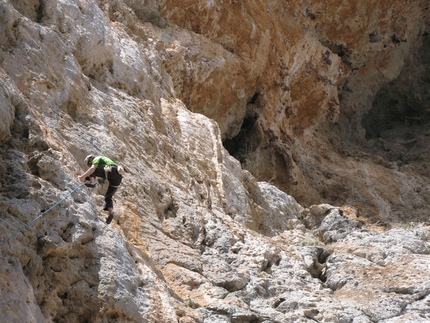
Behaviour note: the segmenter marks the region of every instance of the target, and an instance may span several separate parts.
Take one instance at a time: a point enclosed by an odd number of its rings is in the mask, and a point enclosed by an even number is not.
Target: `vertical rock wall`
[[[225,1],[185,2],[109,1],[9,0],[0,2],[0,117],[0,253],[0,310],[6,322],[293,322],[330,321],[395,322],[428,319],[429,299],[428,273],[429,259],[428,229],[423,225],[407,224],[386,232],[375,232],[366,227],[365,212],[386,219],[396,207],[398,219],[405,221],[415,213],[403,214],[403,210],[421,210],[428,195],[425,177],[414,176],[413,169],[397,168],[390,161],[348,145],[365,139],[359,122],[372,107],[360,99],[359,91],[373,98],[384,83],[395,79],[407,63],[385,70],[380,64],[415,56],[411,50],[421,48],[426,28],[424,2],[409,3],[407,12],[398,1],[373,9],[374,1],[362,5],[375,13],[374,21],[385,21],[380,30],[362,21],[369,13],[346,3],[301,4]],[[100,181],[96,189],[80,187],[75,177],[84,171],[83,158],[89,153],[107,155],[126,168],[125,178],[115,198],[115,220],[107,227],[102,206],[107,184]],[[375,81],[367,59],[378,58],[385,43],[390,59],[376,64],[381,73]],[[363,50],[365,45],[350,38],[361,35],[370,37],[376,48]],[[307,203],[324,200],[352,204],[341,208],[326,204],[308,207]],[[269,179],[304,202],[301,206],[294,198],[269,183]],[[390,23],[390,18],[405,12],[405,21]],[[327,22],[348,25],[333,31]],[[355,103],[364,103],[354,118],[352,112]],[[241,163],[223,148],[223,140]],[[352,136],[354,126],[362,132]],[[404,275],[401,280],[390,278]]]
[[[369,1],[353,4],[347,1],[309,2],[273,2],[209,1],[204,3],[191,0],[178,7],[171,1],[160,2],[160,12],[165,18],[205,39],[209,39],[227,54],[217,54],[217,63],[203,56],[181,55],[185,61],[167,65],[179,95],[193,111],[201,112],[220,123],[226,148],[250,171],[259,179],[272,181],[306,205],[323,201],[339,205],[351,204],[360,209],[363,215],[385,221],[397,220],[406,212],[412,217],[421,216],[425,209],[417,206],[430,198],[425,188],[428,176],[422,177],[423,162],[414,163],[418,157],[407,157],[410,147],[402,148],[403,153],[386,155],[387,150],[396,150],[366,140],[390,127],[396,129],[387,118],[373,117],[380,101],[387,106],[399,101],[397,123],[405,128],[416,118],[422,118],[420,130],[428,123],[421,117],[426,114],[427,83],[424,76],[428,62],[426,54],[429,20],[428,4],[424,1]],[[426,153],[422,144],[415,146],[413,156]],[[183,71],[192,76],[191,86],[184,82]],[[177,37],[176,43],[168,52],[181,51],[177,44],[182,41]],[[360,167],[372,176],[355,175]],[[391,115],[392,108],[388,107],[378,113]],[[392,82],[396,82],[395,90],[386,92]],[[420,196],[412,193],[417,186],[421,191]],[[200,53],[207,51],[207,46],[201,45]],[[415,206],[401,200],[407,197]],[[424,135],[428,127],[418,131]],[[219,74],[225,65],[227,72]],[[401,168],[406,163],[413,167]],[[231,103],[231,96],[238,98]],[[211,93],[203,96],[199,93]]]

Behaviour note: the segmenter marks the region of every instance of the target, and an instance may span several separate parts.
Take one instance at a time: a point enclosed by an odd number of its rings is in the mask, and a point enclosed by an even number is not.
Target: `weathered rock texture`
[[[427,167],[430,47],[428,1],[337,1],[292,3],[276,1],[173,1],[1,0],[0,5],[0,252],[0,313],[4,322],[149,322],[212,323],[337,322],[426,322],[430,320],[430,240],[428,228],[429,175]],[[115,201],[115,220],[107,227],[102,209],[105,182],[94,189],[79,187],[75,177],[83,172],[83,158],[89,153],[108,155],[127,169]],[[10,236],[41,214],[39,219],[15,235]]]
[[[426,138],[428,131],[429,6],[427,1],[368,1],[352,4],[348,1],[303,2],[299,4],[279,1],[254,1],[250,4],[239,1],[201,1],[188,0],[178,8],[173,1],[166,1],[160,12],[177,25],[217,44],[217,57],[210,54],[206,42],[194,42],[192,47],[178,35],[173,46],[167,45],[168,71],[172,76],[177,94],[191,110],[205,114],[219,123],[228,149],[259,180],[269,180],[296,197],[304,206],[323,201],[339,205],[349,204],[361,209],[362,215],[385,221],[402,218],[407,212],[411,218],[422,216],[430,193],[426,190],[428,174],[424,169]],[[421,190],[418,196],[413,188]],[[365,142],[376,137],[382,139]]]

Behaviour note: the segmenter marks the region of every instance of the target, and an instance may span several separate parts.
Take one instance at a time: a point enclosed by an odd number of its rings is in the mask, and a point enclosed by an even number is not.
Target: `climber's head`
[[[85,159],[84,161],[87,166],[91,166],[91,164],[93,160],[95,157],[94,155],[88,155]]]

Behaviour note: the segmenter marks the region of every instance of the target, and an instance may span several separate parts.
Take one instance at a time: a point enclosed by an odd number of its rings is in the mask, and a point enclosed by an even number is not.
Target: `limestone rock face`
[[[358,4],[340,1],[314,3],[215,1],[168,1],[12,0],[0,2],[0,255],[0,310],[3,322],[66,322],[236,323],[259,322],[422,322],[430,320],[430,242],[425,205],[429,197],[425,154],[427,117],[428,7],[427,1],[402,2],[368,1]],[[114,198],[115,219],[107,226],[103,206],[107,183],[100,179],[95,189],[85,187],[75,179],[85,171],[84,159],[89,153],[108,156],[125,168],[124,180]],[[407,107],[411,99],[416,104],[411,112]],[[377,131],[372,125],[387,122]],[[404,115],[410,124],[399,122]],[[393,106],[387,95],[397,99]]]
[[[271,181],[307,206],[323,202],[340,205],[351,204],[360,209],[363,215],[387,222],[401,218],[407,212],[411,219],[421,216],[425,209],[419,206],[430,197],[427,190],[428,174],[425,167],[428,126],[428,85],[426,78],[428,67],[429,11],[427,1],[366,1],[353,5],[348,1],[303,2],[255,1],[248,3],[237,1],[183,1],[181,6],[177,6],[175,1],[166,1],[160,4],[160,15],[184,29],[195,33],[198,41],[183,37],[184,31],[167,42],[166,67],[171,75],[178,95],[192,111],[203,113],[219,123],[226,148],[259,180]],[[210,54],[207,38],[215,44],[216,56]],[[414,188],[419,188],[420,194],[414,194]]]

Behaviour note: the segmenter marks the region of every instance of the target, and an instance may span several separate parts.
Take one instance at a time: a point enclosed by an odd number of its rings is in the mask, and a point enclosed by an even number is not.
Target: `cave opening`
[[[257,148],[257,142],[256,136],[257,134],[255,126],[258,118],[258,114],[255,110],[259,108],[258,103],[259,95],[257,91],[249,101],[247,105],[247,110],[246,115],[242,123],[241,128],[238,134],[234,138],[223,140],[223,145],[230,155],[237,159],[242,163],[243,163],[247,156]]]
[[[241,128],[238,134],[234,138],[224,140],[223,144],[225,148],[226,148],[230,155],[237,159],[242,163],[250,152],[254,151],[255,149],[251,139],[254,131],[254,128],[257,117],[253,116],[249,116],[244,118]]]
[[[430,122],[430,111],[416,100],[412,92],[404,94],[402,90],[398,85],[388,84],[379,91],[372,102],[372,109],[366,114],[362,120],[362,125],[366,132],[366,140],[375,139],[383,137],[387,138],[399,136],[406,130],[416,129],[424,126]]]
[[[362,119],[361,124],[366,132],[366,140],[379,139],[377,138],[390,139],[399,139],[408,140],[427,132],[430,128],[430,47],[430,38],[428,33],[426,32],[420,34],[423,40],[422,46],[408,58],[398,78],[384,85],[376,94],[372,102],[372,106],[370,110]]]
[[[364,148],[369,152],[382,158],[384,167],[406,171],[413,170],[413,176],[430,179],[430,169],[428,165],[430,154],[428,148],[430,144],[430,40],[428,32],[421,32],[422,42],[417,49],[412,51],[406,59],[398,77],[380,88],[373,98],[369,111],[361,119],[361,125],[365,131],[365,137]],[[412,191],[424,197],[422,187],[417,187]]]

